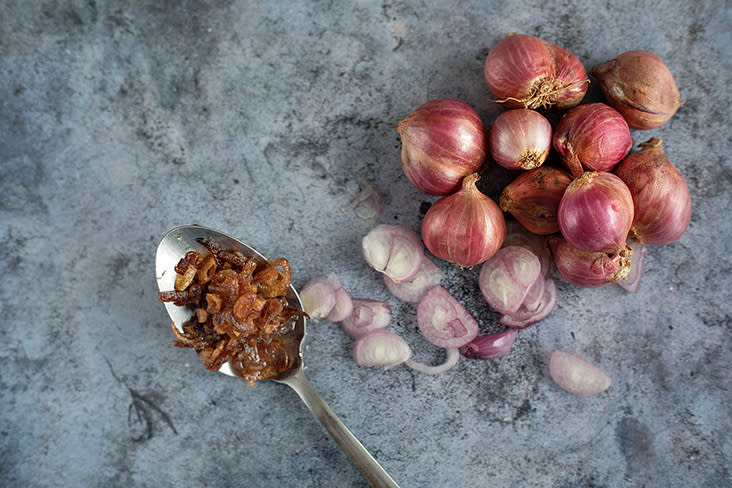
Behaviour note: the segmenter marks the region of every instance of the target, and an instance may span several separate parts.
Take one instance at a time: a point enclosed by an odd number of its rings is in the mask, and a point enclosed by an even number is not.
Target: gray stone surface
[[[488,50],[509,31],[526,32],[557,42],[576,54],[588,68],[626,50],[642,48],[657,52],[672,68],[686,102],[669,124],[634,138],[663,137],[667,154],[688,179],[694,206],[692,225],[679,242],[649,251],[640,292],[631,295],[614,286],[588,291],[561,282],[557,306],[548,320],[520,333],[511,354],[493,363],[463,360],[449,373],[430,378],[400,366],[388,371],[358,368],[351,360],[351,340],[330,322],[311,324],[306,353],[307,375],[333,409],[403,487],[534,486],[585,487],[732,486],[732,433],[729,355],[732,313],[730,111],[732,6],[729,1],[592,2],[588,1],[317,2],[5,1],[0,2],[0,234],[5,249],[0,255],[2,326],[0,330],[0,485],[5,487],[88,486],[364,487],[365,483],[321,426],[288,387],[268,382],[256,385],[204,371],[191,351],[173,348],[166,311],[157,301],[153,259],[158,239],[175,224],[200,223],[229,232],[273,257],[287,255],[295,270],[295,284],[335,271],[353,296],[389,300],[395,308],[394,330],[404,335],[421,361],[440,361],[440,353],[417,334],[413,306],[398,303],[360,257],[359,242],[371,225],[340,209],[367,183],[376,186],[386,200],[382,221],[419,229],[425,202],[434,202],[411,186],[401,174],[396,123],[424,101],[440,96],[456,97],[474,106],[489,125],[499,112],[485,87],[481,69]],[[605,394],[580,399],[561,391],[547,376],[548,355],[557,347],[580,353],[609,371],[615,382]],[[441,263],[450,276],[445,285],[474,313],[484,331],[498,330],[496,316],[478,296],[477,269],[463,272]],[[492,167],[483,180],[493,197],[508,176]],[[600,96],[595,82],[587,100]]]

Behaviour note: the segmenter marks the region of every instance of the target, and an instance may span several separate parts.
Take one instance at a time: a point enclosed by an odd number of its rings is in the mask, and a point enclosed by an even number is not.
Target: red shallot
[[[584,67],[576,57],[557,45],[530,35],[512,34],[500,41],[490,50],[484,65],[484,74],[488,87],[499,102],[510,108],[552,108],[558,110],[563,110],[577,105],[585,95],[589,81]]]
[[[508,327],[519,329],[535,324],[549,316],[556,302],[556,285],[552,277],[538,278],[543,283],[541,300],[536,304],[531,304],[524,302],[518,310],[518,311],[510,315],[503,315],[499,320],[500,323]]]
[[[389,368],[403,363],[409,359],[411,355],[411,350],[406,342],[399,336],[387,330],[377,330],[359,337],[355,342],[353,346],[353,357],[355,362],[361,366],[366,367],[381,366],[379,367]]]
[[[541,275],[541,265],[539,260],[533,252],[521,246],[509,246],[501,249],[489,260],[484,263],[479,274],[479,286],[482,294],[491,307],[500,313],[510,315],[517,312],[533,284]]]
[[[301,289],[299,294],[303,305],[303,309],[312,320],[318,320],[327,317],[336,304],[335,291],[331,282],[323,279],[317,278],[306,283]]]
[[[671,243],[679,239],[685,232],[689,225],[692,211],[689,189],[683,175],[667,158],[662,147],[662,139],[653,138],[641,145],[641,150],[627,157],[616,169],[615,173],[628,187],[632,196],[634,205],[634,217],[630,232],[630,239],[648,245],[662,245]]]
[[[423,192],[432,195],[447,195],[459,189],[461,180],[466,176],[478,170],[485,160],[487,149],[486,136],[481,118],[470,106],[458,100],[447,98],[439,98],[423,104],[398,124],[396,129],[402,140],[401,160],[404,173],[410,182]]]
[[[605,371],[578,355],[557,349],[551,355],[549,365],[550,374],[555,383],[563,389],[573,394],[581,396],[588,396],[600,393],[608,389],[612,383],[612,379]]]
[[[603,103],[593,103],[580,105],[570,110],[560,119],[553,136],[553,144],[574,177],[580,176],[586,168],[591,171],[611,171],[628,153],[633,145],[628,125],[621,114],[609,106]]]
[[[679,91],[670,69],[656,54],[643,50],[626,52],[607,62],[593,67],[592,74],[597,78],[608,103],[621,113],[631,127],[635,129],[652,129],[660,126],[673,116],[681,104]]]
[[[545,237],[530,233],[521,225],[513,220],[507,223],[507,232],[503,247],[514,246],[521,246],[533,252],[539,260],[541,265],[541,276],[549,276],[553,271],[553,262],[551,257],[547,251],[545,245]]]
[[[463,267],[470,267],[483,262],[492,256],[501,246],[505,236],[505,219],[497,204],[476,187],[479,176],[474,173],[464,178],[461,191],[442,198],[433,204],[425,215],[421,230],[422,240],[429,251],[439,258]]]
[[[441,270],[432,260],[425,256],[418,272],[411,280],[404,282],[396,282],[384,275],[384,283],[389,290],[396,298],[409,303],[418,303],[424,294],[430,289],[439,283],[446,276]]]
[[[441,285],[436,285],[423,296],[417,307],[417,320],[419,328],[425,338],[431,343],[439,347],[450,348],[458,348],[468,343],[478,335],[479,329],[478,324],[468,311]]]
[[[341,321],[340,325],[344,332],[350,336],[356,338],[374,331],[387,328],[390,325],[392,317],[392,307],[387,303],[374,300],[362,299],[352,299],[352,303],[353,307],[350,315]]]
[[[496,163],[507,169],[528,170],[541,166],[545,161],[551,148],[552,140],[552,128],[550,122],[538,112],[528,109],[516,109],[504,112],[498,116],[490,129],[488,139],[488,146],[491,154]]]
[[[502,332],[493,334],[478,336],[469,343],[458,349],[465,358],[486,360],[495,359],[504,355],[510,350],[514,343],[517,333],[516,329],[509,329]]]
[[[420,268],[424,258],[424,249],[419,237],[416,233],[404,227],[393,225],[381,224],[376,226],[363,238],[362,243],[364,258],[371,267],[397,282],[408,281],[416,275]]]
[[[552,255],[557,269],[562,277],[568,282],[582,287],[595,288],[621,281],[627,278],[631,269],[631,257],[633,253],[631,248],[627,246],[617,254],[610,254],[603,252],[595,252],[585,251],[575,247],[560,236],[550,236],[547,240],[547,245]]]
[[[548,235],[559,231],[557,215],[560,200],[572,179],[565,171],[549,166],[543,166],[522,173],[512,182],[505,187],[499,199],[500,209],[514,216],[526,229],[535,234]]]
[[[558,223],[562,234],[567,241],[576,247],[591,252],[617,253],[624,248],[629,231],[633,222],[634,212],[633,200],[630,191],[624,182],[613,174],[605,172],[586,172],[572,182],[567,188],[560,202],[558,210]]]
[[[438,365],[428,365],[417,361],[410,357],[405,362],[406,365],[411,368],[422,373],[433,375],[441,374],[453,368],[458,362],[460,358],[460,353],[458,347],[452,347],[450,348],[445,348],[446,354],[444,362]]]
[[[334,291],[335,303],[326,317],[326,320],[333,322],[339,322],[350,316],[353,308],[352,300],[349,294],[345,289],[335,273],[331,273],[326,280],[332,285]]]

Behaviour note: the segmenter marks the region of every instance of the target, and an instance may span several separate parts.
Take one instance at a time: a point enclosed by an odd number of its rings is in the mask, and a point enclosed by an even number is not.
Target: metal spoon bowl
[[[295,327],[295,335],[300,338],[298,358],[294,366],[272,381],[288,385],[293,389],[315,416],[324,426],[372,487],[398,488],[397,484],[332,411],[306,378],[303,369],[303,348],[306,331],[306,317],[300,316]],[[176,275],[174,268],[179,261],[188,251],[194,250],[204,253],[208,251],[196,239],[204,238],[213,241],[223,249],[237,249],[244,254],[266,263],[266,258],[254,249],[238,240],[217,231],[197,225],[175,227],[165,235],[158,246],[156,254],[156,276],[160,291],[172,290]],[[191,309],[166,302],[165,306],[171,319],[177,328],[182,331],[182,324],[190,319],[192,314]],[[295,288],[290,284],[287,296],[290,306],[303,310],[303,305]],[[237,376],[227,362],[218,371],[231,376]]]

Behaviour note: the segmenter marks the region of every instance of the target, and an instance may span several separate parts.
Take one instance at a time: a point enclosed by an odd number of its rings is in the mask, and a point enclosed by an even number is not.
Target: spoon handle
[[[399,488],[399,486],[380,465],[369,452],[339,419],[306,378],[301,368],[281,382],[286,384],[295,390],[305,404],[315,416],[323,425],[372,487],[377,488]]]

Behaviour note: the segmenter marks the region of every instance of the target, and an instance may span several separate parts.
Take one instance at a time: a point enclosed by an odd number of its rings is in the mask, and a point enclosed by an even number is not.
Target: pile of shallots
[[[665,245],[680,239],[692,217],[689,190],[683,176],[664,154],[660,139],[651,138],[633,155],[630,129],[654,129],[665,123],[681,105],[679,92],[668,66],[657,56],[647,51],[629,51],[591,69],[604,94],[606,103],[581,103],[591,82],[584,67],[576,57],[559,46],[533,36],[515,34],[504,38],[490,50],[483,69],[489,91],[505,109],[486,131],[480,116],[466,102],[442,97],[422,104],[396,126],[402,142],[401,161],[406,178],[423,193],[439,197],[424,215],[420,238],[409,230],[394,226],[378,225],[362,240],[366,262],[383,273],[389,290],[404,288],[409,301],[418,303],[418,324],[426,339],[448,350],[448,358],[438,372],[453,366],[459,353],[470,358],[492,359],[506,354],[515,340],[516,331],[548,317],[556,300],[555,271],[567,282],[584,287],[599,287],[616,282],[631,292],[637,291],[646,245]],[[501,315],[500,322],[508,328],[503,332],[482,336],[469,313],[438,283],[442,276],[422,250],[422,243],[433,256],[466,269],[480,265],[479,286],[484,299]],[[556,350],[550,365],[551,376],[564,389],[583,396],[604,391],[612,381],[602,370],[573,354]],[[516,178],[505,187],[495,202],[475,185],[482,178],[491,178],[488,153],[497,165],[516,172]],[[437,372],[410,359],[408,349],[402,348],[402,358],[383,362],[389,366],[402,362],[425,372]],[[430,268],[429,280],[419,274],[423,268]],[[547,116],[558,119],[553,127]],[[554,150],[556,163],[549,156]]]

